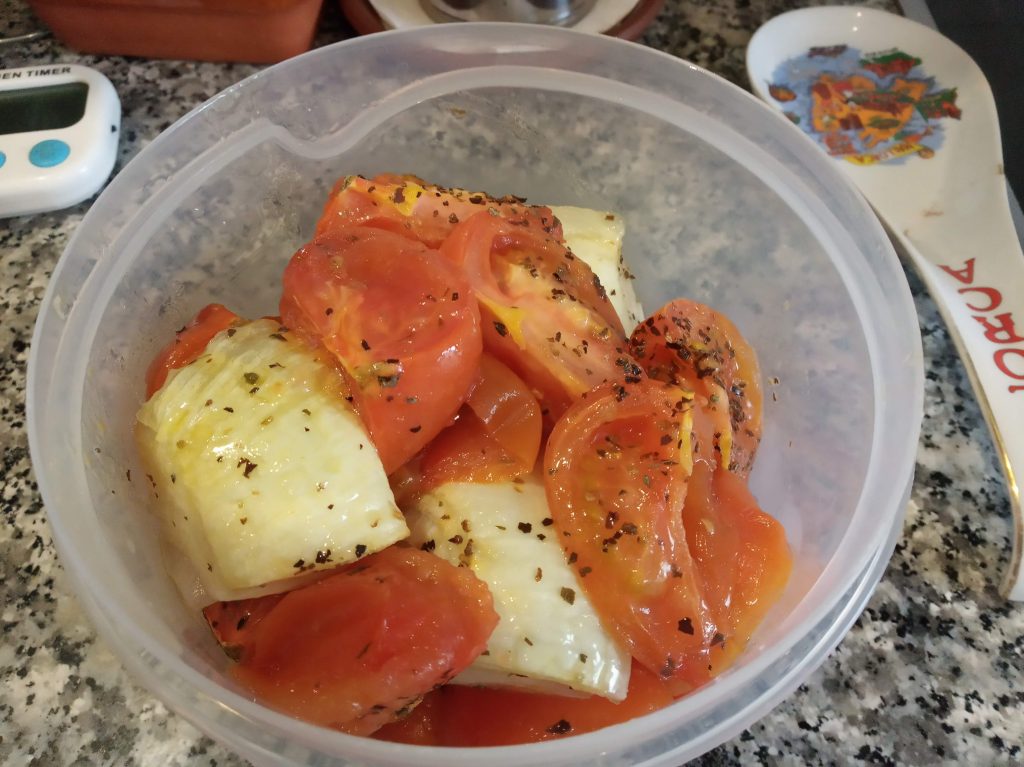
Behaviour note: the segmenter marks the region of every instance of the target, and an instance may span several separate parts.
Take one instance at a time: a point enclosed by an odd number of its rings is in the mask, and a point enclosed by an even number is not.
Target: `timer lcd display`
[[[88,85],[80,81],[57,85],[0,91],[0,135],[61,129],[72,126],[80,120],[85,112],[88,90]]]

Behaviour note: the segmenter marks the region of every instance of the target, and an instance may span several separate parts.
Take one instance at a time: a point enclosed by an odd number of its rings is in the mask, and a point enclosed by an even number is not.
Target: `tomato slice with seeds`
[[[671,681],[674,693],[687,691],[708,680],[707,651],[716,629],[704,605],[681,514],[687,487],[689,460],[680,449],[690,436],[686,415],[693,405],[686,392],[663,383],[645,379],[635,384],[605,385],[592,391],[566,412],[551,434],[545,452],[545,486],[551,512],[569,558],[606,628],[648,669]]]
[[[148,366],[145,376],[147,400],[162,387],[170,371],[187,365],[202,355],[212,338],[220,332],[242,322],[240,317],[220,304],[210,304],[199,311],[189,323],[177,332],[175,338],[161,349]]]
[[[320,236],[299,250],[285,269],[280,310],[283,323],[313,343],[322,345],[337,359],[350,382],[356,406],[381,457],[386,473],[392,473],[448,425],[467,397],[476,378],[482,346],[478,310],[466,280],[459,270],[427,246],[381,229],[354,227]]]
[[[484,347],[515,371],[537,394],[546,413],[554,420],[584,392],[606,381],[641,377],[644,373],[628,354],[621,323],[594,273],[559,241],[500,217],[481,213],[460,224],[442,246],[441,252],[464,270],[480,305]]]
[[[330,196],[317,226],[317,235],[355,225],[386,229],[436,248],[440,246],[458,223],[482,211],[489,211],[515,222],[517,226],[532,227],[546,235],[562,239],[561,227],[549,207],[527,205],[523,199],[512,196],[497,198],[461,189],[436,186],[410,175],[381,174],[370,180],[356,175],[340,179]]]
[[[250,631],[232,675],[256,698],[281,711],[307,721],[354,734],[368,735],[384,724],[408,713],[423,695],[461,671],[481,653],[498,620],[488,588],[467,568],[458,568],[433,555],[415,549],[393,546],[343,568],[335,575],[284,595]]]
[[[651,377],[687,388],[697,393],[716,425],[716,441],[724,467],[745,477],[749,474],[761,436],[763,398],[759,367],[756,354],[730,320],[709,307],[690,300],[678,299],[667,304],[635,329],[629,342],[630,351]]]

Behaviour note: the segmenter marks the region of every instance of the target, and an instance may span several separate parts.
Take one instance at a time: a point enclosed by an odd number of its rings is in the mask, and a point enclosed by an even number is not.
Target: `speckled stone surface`
[[[1024,764],[1024,608],[1002,603],[996,589],[1009,544],[1007,499],[992,446],[963,370],[932,303],[911,275],[924,341],[926,372],[925,415],[912,502],[897,550],[869,606],[834,654],[788,699],[754,726],[695,762],[702,765],[963,764]],[[0,628],[0,763],[15,765],[240,765],[242,761],[205,737],[135,684],[88,624],[59,565],[29,461],[25,421],[25,371],[33,322],[49,275],[89,202],[68,210],[0,222],[0,440],[3,524],[0,528]],[[124,113],[119,168],[173,121],[199,103],[258,68],[250,66],[79,56],[49,39],[0,51],[0,68],[58,61],[85,63],[104,72],[118,88]],[[642,40],[745,85],[743,48],[755,27],[781,11],[814,3],[791,0],[671,0]],[[36,24],[21,1],[0,0],[0,37],[31,30]],[[329,42],[351,34],[332,8],[328,10],[318,42]],[[895,2],[879,0],[867,4],[894,10]]]

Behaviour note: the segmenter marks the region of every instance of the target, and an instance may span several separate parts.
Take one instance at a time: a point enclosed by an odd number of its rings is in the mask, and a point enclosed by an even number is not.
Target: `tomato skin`
[[[502,363],[485,353],[481,358],[479,376],[470,395],[453,425],[441,432],[423,451],[416,467],[419,477],[409,477],[416,485],[402,492],[403,499],[420,494],[448,482],[465,482],[486,483],[512,480],[532,473],[539,453],[542,433],[542,421],[539,404],[524,382]]]
[[[634,330],[629,342],[630,351],[651,377],[690,389],[695,392],[715,422],[716,442],[727,469],[745,477],[750,473],[762,431],[763,396],[760,372],[756,354],[733,323],[723,315],[702,304],[683,298],[668,303]]]
[[[450,423],[473,386],[482,349],[478,309],[463,275],[436,252],[422,244],[380,229],[352,227],[322,235],[299,250],[285,269],[280,310],[283,323],[301,333],[310,343],[323,346],[336,358],[349,381],[355,405],[374,442],[387,473],[391,474]]]
[[[450,189],[430,184],[412,175],[380,174],[371,179],[355,176],[344,177],[336,183],[317,225],[317,235],[355,225],[381,228],[421,242],[433,248],[438,248],[459,222],[483,210],[489,210],[522,226],[532,227],[557,239],[562,239],[561,227],[549,207],[526,205],[523,199],[510,196],[498,198],[461,189]]]
[[[283,593],[268,596],[227,602],[216,602],[204,608],[202,612],[216,639],[229,657],[236,660],[240,658],[242,650],[254,628],[273,609],[283,596]]]
[[[393,546],[339,570],[338,574],[286,594],[252,630],[232,674],[258,700],[298,718],[353,734],[367,735],[410,710],[422,696],[464,669],[482,652],[498,620],[487,587],[466,568],[457,568],[430,554],[415,549]]]
[[[695,463],[683,512],[689,545],[709,612],[721,634],[721,640],[712,645],[711,663],[716,674],[728,667],[745,647],[751,635],[783,592],[792,570],[792,557],[782,525],[760,509],[745,480],[736,473],[713,468],[705,463]]]
[[[674,692],[685,692],[707,681],[707,651],[716,630],[704,605],[681,514],[690,470],[679,449],[689,437],[685,415],[694,406],[684,391],[645,378],[636,384],[600,386],[567,411],[550,435],[544,458],[546,491],[556,529],[586,591],[606,628],[649,670],[672,682]]]
[[[484,348],[511,368],[536,392],[546,414],[554,420],[582,394],[605,381],[643,377],[643,372],[629,356],[621,322],[591,269],[561,243],[537,231],[483,212],[459,224],[441,247],[441,252],[464,270],[480,305]]]
[[[539,403],[523,380],[508,367],[490,355],[484,354],[480,360],[479,378],[465,404],[482,423],[488,435],[494,439],[529,472],[533,469],[539,452],[542,433],[542,421]]]
[[[497,440],[488,433],[485,427],[470,409],[463,408],[454,424],[440,433],[425,449],[419,462],[420,476],[413,495],[419,495],[449,482],[489,483],[514,480],[530,473],[531,469],[526,467]]]
[[[189,323],[176,333],[175,338],[162,348],[156,355],[148,367],[145,375],[146,391],[147,400],[162,387],[170,371],[186,366],[201,355],[212,338],[220,332],[242,322],[241,318],[222,305],[214,303],[202,308]]]

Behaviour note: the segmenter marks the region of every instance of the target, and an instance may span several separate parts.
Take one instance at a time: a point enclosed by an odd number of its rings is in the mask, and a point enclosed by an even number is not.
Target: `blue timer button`
[[[29,153],[29,160],[35,167],[46,168],[57,166],[69,157],[70,147],[63,141],[51,139],[42,141],[33,146]]]
[[[0,151],[0,167],[1,169],[4,165],[6,161],[6,156],[4,152]]]

